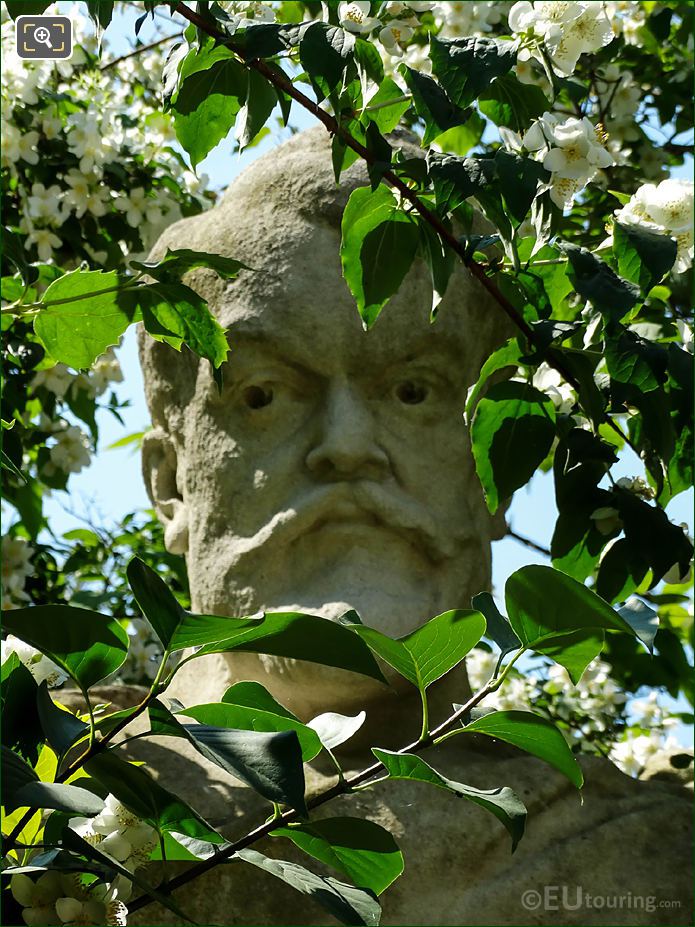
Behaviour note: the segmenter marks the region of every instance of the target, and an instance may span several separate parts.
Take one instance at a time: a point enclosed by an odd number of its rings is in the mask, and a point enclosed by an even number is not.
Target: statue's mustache
[[[306,490],[281,511],[277,513],[251,537],[235,538],[234,553],[237,561],[267,545],[285,545],[326,525],[350,522],[373,522],[374,526],[394,530],[419,544],[433,561],[447,560],[459,553],[462,545],[473,535],[462,523],[442,525],[424,505],[396,487],[369,481],[354,481],[319,486]]]

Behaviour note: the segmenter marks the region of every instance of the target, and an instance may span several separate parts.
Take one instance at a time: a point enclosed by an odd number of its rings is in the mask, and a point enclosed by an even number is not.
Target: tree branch
[[[112,68],[124,61],[137,56],[143,53],[158,47],[167,42],[179,39],[183,37],[183,31],[179,33],[165,36],[146,45],[139,46],[130,52],[119,57],[101,66],[99,70],[103,72]]]

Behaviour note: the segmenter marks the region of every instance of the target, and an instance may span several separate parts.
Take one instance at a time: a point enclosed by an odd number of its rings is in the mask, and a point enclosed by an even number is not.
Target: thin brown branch
[[[100,71],[105,71],[117,66],[124,61],[130,59],[160,46],[167,42],[177,40],[183,37],[183,31],[175,34],[164,36],[148,44],[138,46],[130,52],[102,65]]]
[[[527,547],[545,556],[550,557],[551,553],[549,549],[529,538],[521,535],[514,531],[508,525],[506,536],[512,538]]]

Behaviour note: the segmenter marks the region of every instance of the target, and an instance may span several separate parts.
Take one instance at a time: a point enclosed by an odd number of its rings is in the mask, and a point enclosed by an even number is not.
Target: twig
[[[536,551],[545,556],[550,557],[551,553],[549,549],[527,537],[520,535],[509,527],[507,528],[506,536],[510,537],[527,547]]]
[[[166,42],[176,40],[183,37],[183,31],[176,34],[164,36],[146,45],[141,45],[130,52],[119,57],[101,66],[100,71],[106,71],[116,66],[122,62],[143,53],[158,47]]]

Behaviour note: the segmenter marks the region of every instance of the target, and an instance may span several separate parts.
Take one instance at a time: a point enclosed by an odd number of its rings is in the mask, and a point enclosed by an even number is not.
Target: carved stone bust
[[[234,182],[213,211],[175,224],[158,241],[153,257],[183,246],[239,258],[253,269],[226,283],[204,270],[191,272],[187,282],[203,294],[228,334],[231,348],[219,394],[208,363],[142,337],[141,356],[153,426],[143,446],[143,472],[170,550],[186,556],[194,611],[230,616],[289,609],[319,614],[330,620],[356,608],[365,623],[398,637],[444,609],[469,606],[471,595],[490,587],[490,543],[505,527],[488,514],[474,470],[462,414],[466,393],[487,354],[507,333],[487,295],[462,267],[456,270],[435,324],[429,322],[431,287],[425,266],[417,263],[372,330],[365,332],[339,269],[340,216],[351,190],[368,182],[361,165],[354,165],[334,184],[328,138],[319,129],[303,133],[257,161]],[[384,924],[582,923],[689,923],[688,797],[679,784],[630,781],[607,762],[588,762],[585,806],[558,775],[538,761],[498,747],[452,742],[430,759],[444,774],[482,788],[511,785],[529,806],[529,833],[513,858],[503,828],[479,810],[428,788],[402,782],[344,797],[322,812],[367,815],[390,829],[405,851],[406,873],[384,897]],[[369,762],[368,746],[403,746],[418,726],[411,693],[402,694],[353,674],[280,658],[240,654],[209,656],[186,665],[171,693],[188,705],[217,700],[232,682],[256,679],[305,720],[322,711],[367,711],[367,726],[343,753],[343,765],[357,770]],[[185,890],[190,912],[199,922],[212,924],[321,924],[328,918],[278,883],[265,883],[233,863]],[[204,761],[174,745],[165,765],[160,742],[147,754],[166,782],[232,836],[263,820],[265,809],[256,796]],[[565,885],[598,895],[640,895],[679,900],[681,909],[612,910],[524,907],[523,892]],[[464,671],[449,674],[434,693],[434,710],[443,713],[468,690]],[[326,788],[331,772],[318,765],[306,774],[309,789]],[[171,915],[152,906],[143,911],[140,923],[171,923]],[[292,849],[269,840],[262,852],[293,859]]]

